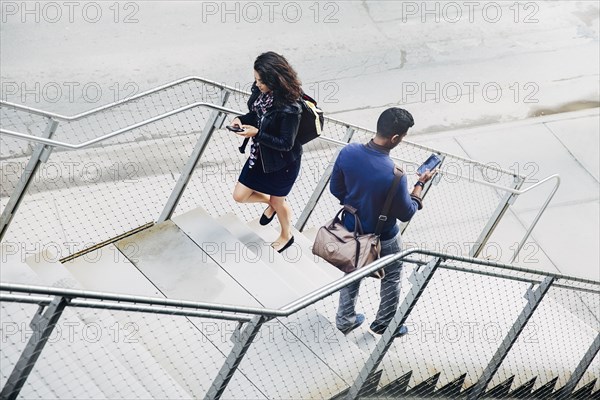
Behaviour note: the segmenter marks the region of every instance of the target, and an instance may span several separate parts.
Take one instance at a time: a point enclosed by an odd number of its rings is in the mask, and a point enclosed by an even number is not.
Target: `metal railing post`
[[[508,192],[504,196],[491,216],[486,225],[473,245],[469,253],[469,257],[478,257],[502,218],[511,204],[513,204],[518,196],[518,194]],[[519,190],[522,186],[524,182],[524,179],[516,176],[514,178],[514,190]]]
[[[539,285],[537,289],[533,290],[529,288],[525,296],[528,301],[515,322],[508,332],[479,379],[469,394],[468,399],[470,400],[480,398],[487,386],[516,341],[522,331],[555,280],[555,278],[548,276]]]
[[[270,319],[264,316],[255,316],[248,324],[235,338],[235,344],[213,382],[206,395],[206,399],[211,400],[216,400],[220,399],[232,377],[240,364],[247,351],[263,324]]]
[[[557,393],[557,399],[562,400],[568,398],[571,394],[579,382],[597,354],[600,350],[600,332],[595,338],[593,342],[587,351],[584,356],[580,361],[575,370],[564,387]]]
[[[371,376],[378,367],[386,353],[389,349],[394,339],[394,334],[400,326],[404,323],[415,306],[442,260],[441,258],[437,257],[431,260],[421,271],[415,270],[409,279],[413,285],[412,289],[407,295],[399,308],[368,359],[365,363],[356,380],[346,395],[346,400],[353,400],[361,396],[364,389]]]
[[[35,148],[11,196],[0,217],[0,241],[3,239],[13,218],[16,213],[23,198],[26,194],[27,190],[41,163],[47,162],[53,147],[39,143]],[[42,135],[43,138],[51,138],[57,129],[59,122],[51,119]]]
[[[32,335],[22,353],[5,385],[0,393],[0,398],[9,400],[13,400],[17,398],[28,377],[41,353],[62,313],[70,299],[63,297],[55,297],[48,306],[45,312],[42,315],[42,306],[38,311],[33,318],[30,324],[33,331]]]
[[[549,177],[526,189],[529,190],[548,180],[553,178],[557,180],[555,185],[542,206],[528,228],[524,236],[520,242],[510,262],[511,264],[516,260],[526,241],[529,237],[544,213],[557,191],[560,185],[560,176],[556,175],[553,175]]]
[[[333,169],[334,164],[341,149],[339,149],[330,160],[330,161],[324,173],[321,177],[316,187],[296,223],[295,227],[298,231],[302,231],[306,225],[315,207],[328,185]],[[342,142],[348,143],[350,142],[355,132],[354,127],[348,127]]]
[[[199,137],[195,146],[183,169],[175,186],[156,223],[160,223],[170,219],[177,206],[194,171],[207,145],[210,140],[215,129],[218,129],[222,123],[226,113],[214,110],[209,117],[202,133]],[[220,105],[225,106],[230,95],[230,91],[222,91],[222,97]]]

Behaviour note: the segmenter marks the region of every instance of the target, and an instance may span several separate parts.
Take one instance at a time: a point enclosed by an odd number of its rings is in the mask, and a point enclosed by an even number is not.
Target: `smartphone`
[[[435,169],[441,162],[441,160],[434,154],[432,154],[417,170],[417,175],[422,175],[427,170],[431,171]]]
[[[229,131],[236,132],[244,132],[244,129],[240,127],[236,126],[226,126],[226,127]]]

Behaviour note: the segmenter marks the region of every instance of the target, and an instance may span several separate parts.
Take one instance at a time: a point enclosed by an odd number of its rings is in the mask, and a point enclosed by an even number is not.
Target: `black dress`
[[[255,191],[266,194],[281,197],[287,196],[291,190],[299,174],[301,162],[300,158],[289,164],[283,169],[269,173],[265,173],[263,167],[260,155],[260,147],[259,145],[257,159],[250,169],[251,158],[247,160],[242,170],[239,178],[239,182]]]

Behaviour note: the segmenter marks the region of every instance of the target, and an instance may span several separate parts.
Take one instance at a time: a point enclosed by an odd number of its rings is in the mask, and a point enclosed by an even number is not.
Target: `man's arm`
[[[341,169],[340,164],[341,152],[337,158],[334,165],[330,181],[330,190],[333,195],[340,201],[340,204],[344,204],[345,196],[346,198],[346,190],[343,173]]]
[[[403,176],[400,182],[396,199],[399,199],[399,204],[395,204],[396,210],[398,210],[397,218],[404,222],[408,222],[413,217],[417,210],[421,210],[423,208],[422,195],[424,184],[428,182],[437,173],[437,169],[433,171],[427,171],[420,176],[410,195],[407,186],[408,185],[406,176]]]
[[[403,176],[400,181],[397,193],[395,197],[394,208],[396,212],[396,218],[403,222],[407,222],[413,217],[417,210],[422,209],[422,203],[420,197],[416,195],[414,190],[410,195],[407,186],[408,185],[406,176]]]

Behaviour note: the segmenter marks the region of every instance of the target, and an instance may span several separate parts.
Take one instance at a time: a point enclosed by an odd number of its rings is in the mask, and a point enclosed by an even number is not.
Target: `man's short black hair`
[[[394,108],[389,108],[382,112],[377,122],[377,133],[383,137],[390,138],[396,134],[403,135],[407,133],[408,129],[414,125],[414,120],[411,114],[407,111],[401,108],[393,107]]]

